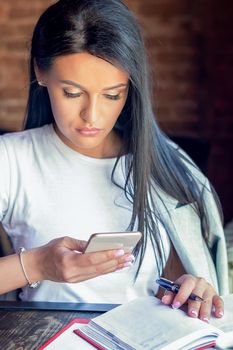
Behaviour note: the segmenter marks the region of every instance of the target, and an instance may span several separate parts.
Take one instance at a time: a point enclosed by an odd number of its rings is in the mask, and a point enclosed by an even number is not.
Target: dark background
[[[154,102],[157,118],[163,130],[172,136],[186,148],[201,166],[214,185],[220,197],[223,207],[226,222],[233,218],[233,207],[232,203],[233,191],[233,158],[232,154],[233,138],[233,3],[229,0],[127,0],[128,5],[138,15],[144,34],[154,81]],[[27,61],[30,39],[33,26],[42,10],[55,1],[43,0],[7,0],[0,0],[0,129],[19,130],[22,126],[25,108],[27,92]]]

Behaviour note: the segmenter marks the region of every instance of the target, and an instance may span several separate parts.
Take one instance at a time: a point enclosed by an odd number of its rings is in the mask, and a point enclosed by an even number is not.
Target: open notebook
[[[222,319],[212,318],[210,324],[208,324],[198,319],[190,318],[183,310],[174,310],[170,307],[162,305],[160,301],[154,297],[142,297],[128,303],[120,306],[104,314],[93,319],[86,325],[82,325],[75,333],[89,341],[95,342],[105,349],[116,350],[124,349],[125,350],[139,350],[143,349],[152,350],[178,350],[203,349],[214,345],[217,337],[225,332],[233,331],[233,294],[224,298],[226,308],[224,317]]]

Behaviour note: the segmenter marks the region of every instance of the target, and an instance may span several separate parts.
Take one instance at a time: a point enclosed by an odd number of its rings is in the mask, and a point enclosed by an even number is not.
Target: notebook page
[[[218,319],[216,318],[211,318],[211,324],[220,329],[224,331],[224,332],[228,332],[233,331],[233,294],[231,294],[223,297],[225,308],[225,310],[223,318]]]
[[[197,337],[201,337],[205,334],[213,334],[215,339],[217,334],[222,333],[218,329],[197,319],[190,318],[181,310],[174,310],[161,304],[160,300],[159,300],[154,297],[141,297],[129,303],[116,308],[105,314],[100,316],[93,320],[98,325],[118,337],[122,340],[138,350],[143,349],[172,349],[177,338],[179,338],[178,342],[179,346],[188,342]],[[172,347],[167,347],[170,343],[174,343]],[[179,340],[184,337],[186,337],[185,341]],[[195,335],[189,334],[195,332]]]

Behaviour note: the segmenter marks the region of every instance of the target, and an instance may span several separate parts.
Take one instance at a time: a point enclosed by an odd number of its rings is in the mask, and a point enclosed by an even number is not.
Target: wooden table
[[[41,345],[55,334],[65,325],[75,318],[92,318],[97,316],[104,312],[110,310],[117,305],[102,304],[72,303],[54,303],[50,302],[46,303],[42,302],[14,302],[0,301],[0,349],[5,350],[33,350],[38,349]]]

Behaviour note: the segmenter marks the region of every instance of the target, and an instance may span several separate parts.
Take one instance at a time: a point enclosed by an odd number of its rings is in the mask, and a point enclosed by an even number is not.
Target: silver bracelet
[[[22,256],[24,251],[25,251],[27,250],[23,247],[20,247],[19,250],[19,258],[22,270],[26,280],[27,280],[28,284],[29,287],[32,288],[37,288],[39,286],[40,282],[41,281],[31,282],[29,279],[26,272],[23,261]]]

